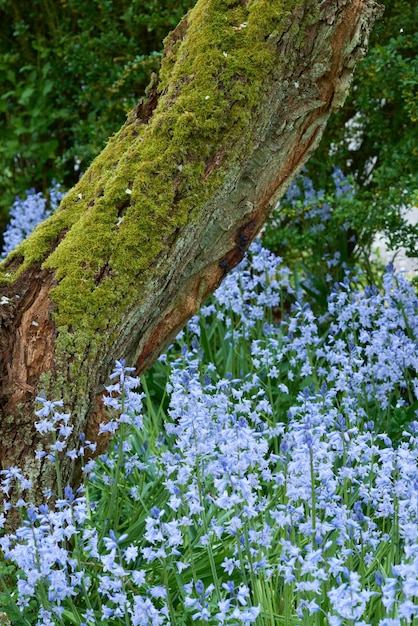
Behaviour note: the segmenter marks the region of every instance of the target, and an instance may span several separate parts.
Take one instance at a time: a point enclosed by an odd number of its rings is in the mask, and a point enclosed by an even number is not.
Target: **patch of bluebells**
[[[35,227],[50,215],[58,206],[65,194],[60,184],[54,182],[47,197],[33,189],[28,190],[24,199],[17,197],[10,211],[10,219],[3,236],[3,246],[0,258],[4,258],[33,231]]]
[[[14,562],[21,572],[17,582],[18,606],[24,616],[33,597],[39,596],[40,603],[38,624],[59,623],[68,606],[84,606],[90,623],[125,623],[128,618],[130,624],[171,624],[167,592],[179,593],[167,587],[162,576],[161,584],[156,583],[156,576],[162,564],[166,568],[179,562],[178,571],[189,566],[180,562],[184,554],[185,535],[193,524],[198,530],[202,523],[202,515],[195,516],[193,498],[202,499],[198,492],[188,489],[184,497],[190,517],[184,515],[179,519],[162,519],[173,508],[168,501],[165,511],[153,505],[144,520],[144,526],[140,541],[130,541],[129,533],[117,535],[112,527],[106,535],[94,524],[95,504],[87,499],[83,491],[75,495],[70,487],[65,487],[64,497],[56,497],[54,506],[42,505],[38,507],[21,502],[17,505],[22,511],[26,508],[27,518],[14,534],[6,533],[0,540],[0,545],[6,558]],[[232,580],[228,587],[223,589],[222,597],[211,598],[211,610],[193,600],[189,582],[182,587],[184,610],[190,610],[204,621],[222,624],[233,623],[250,624],[255,620],[260,608],[248,606],[250,592],[243,584],[235,588]],[[131,376],[132,368],[127,368],[118,360],[112,377],[115,381],[107,389],[106,403],[117,411],[114,421],[120,429],[128,424],[136,429],[142,424],[138,402],[131,388],[139,386],[139,380]],[[68,414],[60,414],[61,402],[50,402],[40,397],[41,408],[36,412],[40,420],[36,425],[39,432],[46,435],[68,424]],[[11,470],[3,470],[3,493],[8,496],[11,479],[18,480],[22,490],[30,488],[30,484],[23,484],[21,474]],[[62,444],[59,451],[64,452],[70,431],[61,435]],[[211,595],[212,585],[204,593],[200,593],[200,602]],[[43,458],[54,460],[55,445]],[[98,604],[92,609],[90,599],[95,594],[99,599]],[[201,536],[199,542],[203,546],[208,545]],[[165,474],[169,481],[172,471]],[[194,589],[200,588],[197,580]],[[83,447],[89,444],[83,440]],[[104,425],[103,432],[108,432]]]
[[[29,503],[30,484],[18,469],[1,470],[2,488],[6,504],[2,524],[16,505],[26,514],[23,524],[13,533],[4,533],[0,541],[5,557],[19,568],[17,585],[18,605],[23,615],[37,605],[37,625],[59,624],[69,617],[79,624],[131,624],[135,625],[190,623],[227,624],[275,623],[278,618],[288,624],[391,626],[412,622],[418,612],[418,456],[417,385],[418,299],[408,282],[389,267],[381,289],[361,289],[347,278],[330,293],[327,312],[319,320],[301,292],[292,288],[289,275],[279,259],[255,243],[245,261],[228,277],[157,367],[167,372],[167,401],[157,409],[164,416],[158,432],[152,418],[152,398],[138,391],[140,382],[122,360],[117,362],[104,401],[112,415],[100,432],[116,435],[116,444],[108,454],[87,463],[85,488],[76,493],[67,487],[38,508]],[[37,460],[56,462],[56,453],[69,453],[79,458],[91,444],[82,438],[80,450],[68,450],[73,426],[61,403],[39,398],[36,427],[50,439]],[[233,371],[223,371],[220,359],[207,360],[199,340],[215,326],[223,326],[222,349],[245,352],[246,364],[238,361]],[[394,414],[403,428],[395,440],[386,431]],[[283,315],[283,295],[293,303],[287,316]],[[8,501],[12,491],[18,492],[20,503]]]
[[[271,312],[280,308],[285,293],[287,298],[294,296],[295,291],[291,283],[291,271],[283,265],[282,258],[271,254],[259,241],[252,244],[251,263],[249,257],[245,257],[236,271],[229,274],[225,277],[221,286],[216,292],[215,301],[203,307],[199,315],[205,317],[212,313],[216,313],[216,318],[224,323],[229,330],[228,336],[236,340],[242,335],[248,339],[253,328],[258,330],[267,322],[271,320]],[[238,315],[242,323],[237,328],[233,324],[232,315]],[[195,330],[194,320],[188,325]]]

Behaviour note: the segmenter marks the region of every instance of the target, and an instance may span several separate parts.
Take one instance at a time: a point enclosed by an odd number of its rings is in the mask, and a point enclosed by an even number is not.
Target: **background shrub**
[[[158,68],[163,39],[194,2],[189,0],[61,0],[0,0],[0,137],[0,231],[4,229],[8,211],[16,195],[22,195],[29,187],[45,193],[55,178],[68,188],[73,185],[94,156],[98,154],[109,136],[123,124],[126,114],[143,94],[151,73]]]
[[[392,249],[404,246],[410,256],[417,256],[416,242],[418,230],[403,219],[408,208],[418,202],[418,135],[417,131],[418,111],[418,4],[412,0],[382,0],[385,10],[383,19],[375,25],[371,34],[369,50],[364,60],[357,66],[352,85],[344,107],[331,118],[319,148],[307,165],[307,174],[312,179],[316,189],[324,189],[326,193],[333,190],[332,170],[337,167],[357,184],[356,201],[364,218],[374,227],[384,231]]]

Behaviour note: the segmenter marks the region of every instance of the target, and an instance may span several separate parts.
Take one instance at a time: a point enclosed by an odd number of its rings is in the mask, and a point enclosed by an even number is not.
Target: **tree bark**
[[[382,9],[372,0],[200,0],[167,39],[160,75],[117,133],[63,201],[58,210],[7,258],[0,268],[0,406],[1,468],[16,464],[26,471],[40,492],[54,483],[48,464],[34,460],[34,451],[42,445],[33,427],[36,396],[43,391],[50,400],[64,399],[65,409],[72,413],[75,440],[82,431],[95,441],[99,423],[105,419],[101,397],[115,358],[124,358],[140,372],[148,368],[226,275],[240,260],[276,202],[316,148],[331,112],[343,104],[355,66],[365,53],[370,29]],[[72,462],[62,459],[63,482],[73,480]]]

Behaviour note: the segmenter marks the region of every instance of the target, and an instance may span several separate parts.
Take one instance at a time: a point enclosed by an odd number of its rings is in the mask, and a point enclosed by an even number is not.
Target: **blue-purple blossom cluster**
[[[247,340],[251,335],[251,331],[259,331],[267,321],[271,319],[270,313],[281,306],[283,299],[283,295],[292,296],[295,292],[291,282],[291,271],[284,266],[281,258],[272,254],[258,242],[252,244],[251,261],[246,256],[237,270],[227,275],[215,295],[215,300],[201,309],[200,314],[189,323],[189,327],[198,334],[198,324],[199,318],[215,314],[217,319],[225,324],[230,331],[225,339],[238,340],[242,334]],[[237,328],[233,323],[233,315],[238,316],[242,322]]]
[[[227,279],[163,360],[168,378],[165,398],[158,411],[165,415],[160,432],[155,432],[152,398],[138,391],[139,381],[121,360],[117,362],[104,402],[113,415],[101,429],[102,433],[122,434],[111,452],[86,466],[86,488],[76,493],[67,488],[39,508],[26,503],[31,485],[18,469],[3,470],[1,486],[6,501],[13,490],[19,494],[19,504],[7,504],[3,517],[15,506],[26,512],[26,520],[15,533],[5,533],[0,541],[5,557],[18,566],[18,605],[23,615],[37,598],[37,626],[62,623],[156,625],[194,624],[318,624],[324,626],[400,626],[418,619],[418,462],[417,379],[418,300],[408,281],[388,268],[381,290],[355,287],[348,279],[333,289],[326,313],[319,320],[299,290],[292,288],[288,270],[258,243],[252,246],[251,255]],[[67,449],[73,426],[61,403],[39,398],[37,430],[52,439],[37,459],[56,462],[58,452],[78,457],[94,445],[81,439],[81,451]],[[214,323],[223,325],[222,348],[242,354],[246,346],[246,362],[238,358],[235,369],[223,372],[218,359],[206,360],[199,340],[208,334]],[[386,431],[395,415],[404,428],[395,441]],[[283,294],[294,303],[288,313],[283,301]]]
[[[31,189],[27,192],[25,200],[17,197],[10,211],[10,219],[3,237],[3,245],[1,257],[5,257],[34,230],[34,228],[46,218],[49,214],[55,210],[65,195],[59,183],[54,183],[49,192],[48,198],[41,193]]]

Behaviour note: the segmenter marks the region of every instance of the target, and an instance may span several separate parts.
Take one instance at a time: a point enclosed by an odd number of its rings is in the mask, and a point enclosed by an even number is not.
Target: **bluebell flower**
[[[368,590],[362,587],[359,575],[355,572],[350,572],[348,582],[343,583],[338,587],[331,589],[328,593],[332,608],[336,615],[345,619],[353,620],[357,620],[363,616],[368,601],[376,592]]]
[[[3,237],[3,248],[1,254],[2,258],[6,256],[33,231],[35,227],[43,221],[49,214],[55,210],[65,194],[61,189],[61,185],[54,183],[49,193],[49,198],[45,197],[40,192],[36,193],[34,189],[31,189],[27,192],[25,200],[17,197],[10,211],[10,219]]]

